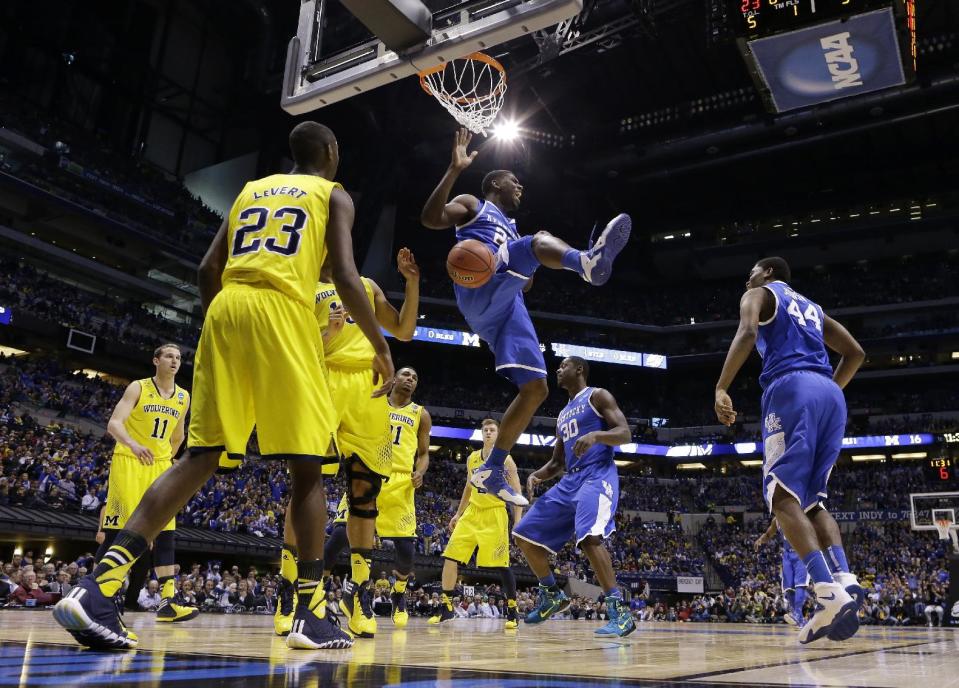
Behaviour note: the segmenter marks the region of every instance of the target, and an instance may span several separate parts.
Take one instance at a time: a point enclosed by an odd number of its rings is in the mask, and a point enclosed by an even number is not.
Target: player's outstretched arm
[[[611,393],[605,389],[597,388],[593,392],[590,398],[593,405],[602,416],[608,427],[608,430],[591,432],[578,438],[573,449],[575,455],[580,458],[596,443],[604,444],[613,447],[629,443],[632,437],[628,422]]]
[[[224,219],[217,233],[211,243],[198,268],[198,286],[203,313],[206,313],[212,300],[222,290],[222,274],[227,261],[228,224],[228,219]]]
[[[773,298],[768,289],[762,288],[756,288],[747,290],[740,302],[740,322],[737,332],[732,341],[715,389],[714,409],[720,422],[728,426],[735,422],[737,413],[734,409],[727,391],[741,368],[751,353],[757,338],[762,307],[766,298]]]
[[[511,456],[507,456],[504,463],[504,466],[507,482],[517,494],[522,494],[522,488],[517,467]],[[511,505],[513,513],[513,523],[517,525],[522,517],[523,509],[520,505]]]
[[[775,534],[778,527],[777,519],[773,518],[766,530],[754,543],[754,549],[757,550],[763,545],[768,542],[771,541]]]
[[[377,319],[382,327],[399,340],[404,341],[410,341],[415,331],[418,316],[419,298],[419,284],[420,272],[412,253],[408,248],[401,248],[397,256],[398,269],[405,279],[405,289],[404,302],[399,311],[389,302],[381,288],[370,279],[374,297],[374,308]]]
[[[373,347],[375,354],[373,363],[374,371],[374,384],[383,381],[373,396],[386,395],[392,386],[395,373],[390,351],[367,297],[355,264],[351,234],[354,216],[354,206],[348,194],[340,188],[335,188],[330,195],[330,211],[327,226],[327,245],[332,266],[332,279],[344,306]]]
[[[135,381],[128,385],[123,395],[113,411],[107,425],[108,433],[119,443],[124,445],[145,465],[153,465],[154,458],[150,449],[139,444],[131,437],[126,428],[125,424],[137,402],[141,391],[139,382]]]
[[[537,487],[540,483],[562,475],[565,471],[565,454],[564,445],[561,437],[557,434],[551,458],[546,464],[536,471],[530,474],[527,480],[527,490],[529,498],[534,496]]]
[[[460,195],[448,202],[453,187],[460,174],[470,165],[479,152],[467,153],[467,149],[473,135],[464,128],[460,128],[456,135],[450,165],[441,180],[428,199],[421,213],[421,222],[426,228],[439,230],[466,223],[475,216],[479,206],[479,200],[474,196],[467,194]]]
[[[831,349],[841,354],[841,359],[834,372],[833,379],[840,388],[845,388],[862,364],[865,358],[865,353],[861,346],[842,324],[824,314],[823,334],[826,345]]]
[[[418,428],[416,461],[412,478],[414,488],[420,487],[423,483],[423,479],[430,463],[429,448],[432,423],[431,416],[425,407],[421,411],[420,423]]]

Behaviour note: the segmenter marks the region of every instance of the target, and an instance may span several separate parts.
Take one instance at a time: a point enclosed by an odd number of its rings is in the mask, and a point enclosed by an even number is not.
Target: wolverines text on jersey
[[[372,345],[348,313],[342,330],[328,340],[324,345],[325,365],[340,368],[371,370],[375,352]],[[316,286],[315,312],[321,331],[328,327],[330,310],[343,305],[334,284],[321,282]],[[374,294],[370,279],[361,278],[371,308],[375,313]]]
[[[418,448],[418,433],[423,407],[411,401],[408,405],[400,407],[389,406],[389,412],[392,449],[392,473],[412,473],[414,469],[416,456]]]
[[[138,381],[140,392],[137,402],[124,424],[131,438],[151,451],[155,461],[167,461],[171,459],[173,450],[170,440],[176,426],[182,419],[189,407],[189,393],[181,387],[175,385],[171,397],[164,397],[151,377]],[[117,443],[115,452],[132,454],[131,450],[121,443]]]

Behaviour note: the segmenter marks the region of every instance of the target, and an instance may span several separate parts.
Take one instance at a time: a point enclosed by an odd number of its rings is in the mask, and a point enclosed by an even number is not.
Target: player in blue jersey
[[[864,596],[856,578],[849,570],[838,526],[825,507],[827,481],[841,449],[847,413],[842,391],[866,357],[859,344],[842,325],[826,315],[821,307],[789,287],[790,268],[783,258],[773,257],[759,260],[750,271],[746,292],[741,299],[739,328],[731,344],[715,392],[715,411],[721,423],[732,425],[738,417],[727,391],[755,345],[762,359],[762,434],[764,449],[763,494],[786,539],[802,559],[813,583],[818,602],[817,611],[800,632],[799,641],[804,644],[827,636],[832,640],[846,640],[858,630],[857,612]],[[842,355],[834,372],[829,360],[826,346]]]
[[[528,477],[527,486],[530,497],[541,482],[562,475],[561,480],[538,499],[515,527],[513,533],[531,569],[539,579],[539,605],[525,618],[528,624],[539,623],[569,607],[570,600],[558,587],[550,568],[549,555],[557,553],[572,536],[587,556],[606,597],[609,622],[594,632],[599,636],[626,636],[636,629],[629,608],[623,602],[609,554],[602,542],[615,531],[615,515],[619,493],[618,473],[614,461],[614,447],[631,441],[631,433],[624,415],[608,390],[587,386],[588,364],[581,358],[573,356],[563,359],[557,371],[558,385],[568,392],[570,401],[557,418],[556,440],[550,461]]]
[[[534,273],[541,265],[553,269],[566,269],[576,272],[588,283],[598,286],[606,283],[611,275],[613,261],[627,243],[631,229],[631,218],[624,213],[614,217],[587,251],[577,250],[545,231],[523,237],[518,233],[515,222],[506,215],[519,207],[523,187],[511,170],[496,170],[488,173],[482,183],[483,200],[466,193],[449,200],[456,179],[474,160],[479,151],[467,152],[472,134],[462,128],[456,136],[450,166],[424,206],[421,216],[421,223],[432,230],[455,227],[457,240],[475,239],[487,245],[496,257],[496,273],[485,285],[473,289],[454,285],[457,305],[473,331],[486,341],[494,354],[496,371],[515,384],[519,390],[503,416],[497,441],[487,460],[472,473],[471,482],[478,489],[520,506],[528,505],[527,500],[508,485],[503,468],[506,457],[548,394],[545,363],[537,336],[524,302],[523,293],[531,287]]]
[[[783,539],[782,561],[781,568],[781,586],[784,594],[790,606],[790,610],[784,615],[785,622],[800,629],[805,625],[805,620],[803,610],[807,595],[807,590],[809,583],[809,577],[802,560],[787,540]],[[778,530],[778,523],[774,518],[765,532],[755,541],[754,546],[756,550],[774,538]]]

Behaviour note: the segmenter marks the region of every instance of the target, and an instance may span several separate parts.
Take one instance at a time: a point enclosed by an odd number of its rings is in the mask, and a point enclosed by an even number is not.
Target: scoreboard
[[[868,10],[893,6],[895,0],[727,0],[731,5],[726,13],[735,23],[735,33],[741,36],[755,38],[785,31],[790,31],[807,26],[864,12]]]
[[[943,457],[928,459],[928,465],[927,469],[929,477],[932,481],[946,483],[956,482],[957,478],[956,473],[956,467],[952,458]]]

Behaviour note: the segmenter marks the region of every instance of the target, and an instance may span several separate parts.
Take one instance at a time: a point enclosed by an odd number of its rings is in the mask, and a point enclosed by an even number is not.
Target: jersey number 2
[[[270,217],[270,209],[263,207],[251,207],[242,211],[238,216],[239,221],[245,223],[236,228],[231,253],[236,256],[257,252],[262,248],[270,252],[286,256],[295,255],[299,249],[302,230],[308,219],[307,213],[300,207],[282,207],[273,212],[272,219],[281,222],[286,219],[291,219],[279,228],[288,235],[285,245],[278,244],[276,237],[269,237],[264,241],[256,236],[248,241],[248,237],[262,231]]]
[[[152,438],[160,439],[164,439],[168,424],[168,419],[163,419],[161,427],[161,419],[155,417],[153,431],[151,435]]]
[[[799,306],[795,300],[791,300],[787,309],[787,313],[791,315],[797,320],[800,325],[804,327],[808,326],[808,322],[812,322],[818,331],[822,332],[822,325],[818,310],[815,305],[810,303],[806,308],[805,312],[801,312]]]

